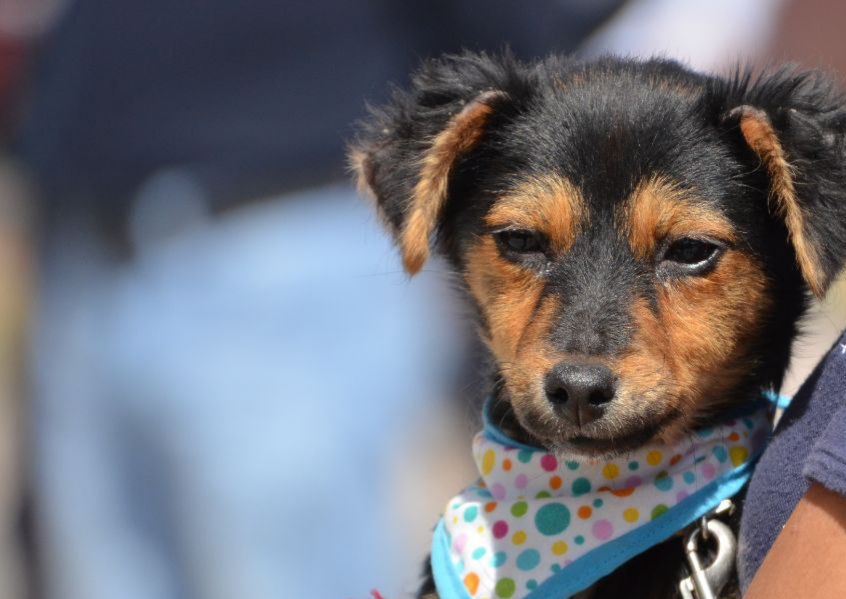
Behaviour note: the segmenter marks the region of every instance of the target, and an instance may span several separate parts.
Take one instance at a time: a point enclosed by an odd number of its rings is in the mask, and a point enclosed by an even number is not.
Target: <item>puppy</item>
[[[418,273],[434,248],[450,264],[473,311],[493,368],[491,416],[514,441],[545,448],[555,454],[602,458],[631,452],[648,443],[671,444],[759,397],[760,389],[779,389],[798,325],[812,294],[821,298],[846,259],[846,113],[842,97],[822,74],[784,69],[756,78],[742,72],[727,79],[695,73],[672,61],[605,58],[590,63],[555,56],[528,66],[510,57],[467,53],[424,63],[407,91],[400,91],[365,122],[349,154],[361,189],[370,196],[396,241],[408,274]],[[650,548],[590,587],[584,596],[675,597],[684,559],[679,535]],[[437,597],[431,575],[427,575],[420,596]]]

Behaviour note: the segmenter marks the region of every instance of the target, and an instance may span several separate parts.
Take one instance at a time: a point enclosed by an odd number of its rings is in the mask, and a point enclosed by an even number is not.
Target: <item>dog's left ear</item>
[[[768,175],[771,201],[775,211],[785,222],[800,272],[811,290],[818,297],[823,297],[834,278],[846,263],[846,101],[827,77],[817,72],[796,73],[788,69],[762,77],[755,83],[735,82],[735,100],[727,99],[730,108],[722,114],[723,123],[737,128],[745,143],[757,156]]]

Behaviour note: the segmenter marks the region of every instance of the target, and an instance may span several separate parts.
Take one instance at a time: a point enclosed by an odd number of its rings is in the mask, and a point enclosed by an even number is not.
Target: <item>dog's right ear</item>
[[[765,75],[753,80],[749,74],[740,73],[732,80],[723,83],[722,94],[723,110],[722,123],[736,133],[755,157],[768,176],[773,211],[784,220],[796,257],[797,266],[809,288],[818,297],[822,299],[835,276],[846,266],[846,98],[829,77],[816,71],[800,72],[789,66]]]
[[[510,102],[515,92],[526,90],[525,69],[509,55],[493,58],[483,54],[467,53],[426,62],[414,76],[410,91],[395,91],[392,101],[387,106],[372,110],[370,118],[364,122],[358,139],[350,148],[349,157],[361,191],[374,199],[378,209],[400,248],[405,269],[410,274],[417,273],[428,258],[430,241],[439,224],[456,164],[482,142],[491,119]]]

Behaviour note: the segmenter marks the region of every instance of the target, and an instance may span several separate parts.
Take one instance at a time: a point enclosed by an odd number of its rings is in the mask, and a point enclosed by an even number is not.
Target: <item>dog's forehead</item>
[[[502,144],[509,163],[519,164],[522,171],[538,177],[554,173],[573,183],[588,203],[595,208],[611,207],[625,200],[643,180],[661,176],[687,187],[698,188],[704,197],[720,187],[719,173],[724,173],[725,156],[701,110],[701,88],[694,83],[685,83],[640,73],[579,72],[577,76],[555,76],[542,86],[531,108],[519,116],[505,134],[509,138]]]

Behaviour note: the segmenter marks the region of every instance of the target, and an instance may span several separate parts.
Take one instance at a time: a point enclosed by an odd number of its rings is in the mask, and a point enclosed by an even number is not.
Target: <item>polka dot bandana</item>
[[[578,456],[557,455],[513,442],[489,425],[473,439],[473,453],[482,478],[449,501],[433,541],[432,564],[440,599],[560,599],[582,590],[632,557],[674,534],[741,489],[751,473],[751,467],[769,437],[770,421],[766,406],[756,412],[726,422],[715,428],[700,429],[675,446],[653,444],[614,459],[597,461]]]

